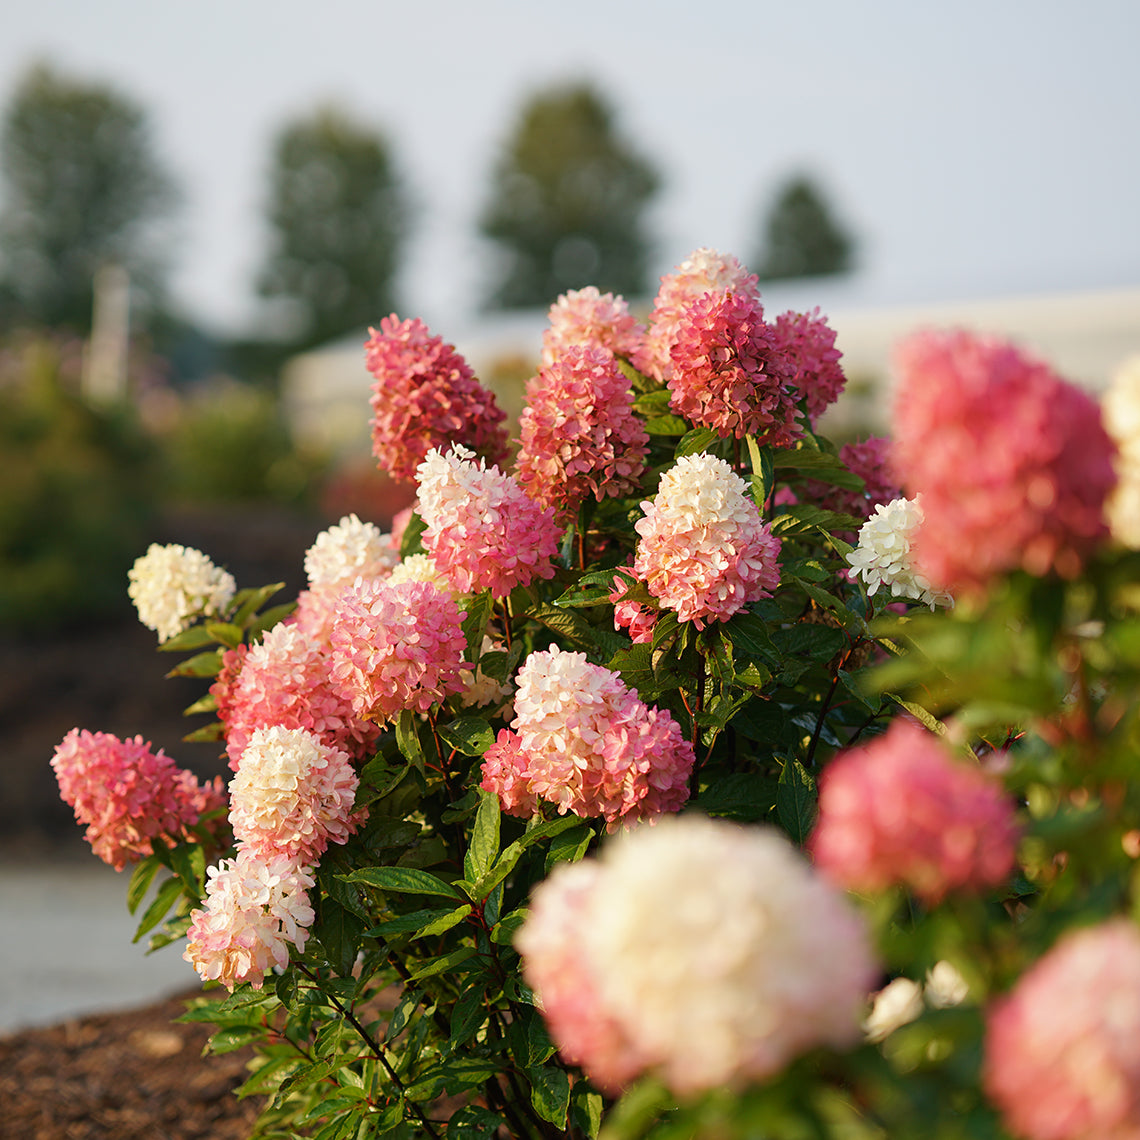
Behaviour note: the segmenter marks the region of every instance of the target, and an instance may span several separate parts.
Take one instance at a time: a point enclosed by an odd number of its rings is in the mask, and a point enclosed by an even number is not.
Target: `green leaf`
[[[696,428],[686,433],[675,449],[675,458],[706,452],[722,438],[715,430],[708,428]]]
[[[745,610],[731,618],[724,626],[724,630],[738,652],[750,658],[760,658],[772,661],[779,659],[765,621],[756,615]]]
[[[418,721],[416,716],[409,708],[401,711],[396,724],[396,739],[400,751],[422,774],[425,770],[426,763],[422,745],[418,733]]]
[[[774,471],[771,447],[759,447],[754,436],[750,435],[747,437],[752,473],[752,494],[757,507],[762,511],[772,491],[774,482]]]
[[[936,734],[943,735],[947,733],[946,725],[922,706],[914,702],[908,701],[893,693],[883,694],[889,699],[908,712],[917,719],[928,729]]]
[[[190,716],[198,714],[216,712],[217,708],[216,699],[212,693],[208,693],[183,710],[183,716]]]
[[[244,628],[251,617],[272,597],[284,588],[284,582],[278,582],[257,588],[245,589],[238,592],[233,601],[236,611],[230,619],[233,624]]]
[[[615,591],[619,567],[589,572],[582,575],[577,582],[556,599],[554,604],[560,607],[590,607],[609,603],[609,595]]]
[[[814,825],[816,813],[816,792],[815,781],[799,760],[786,760],[776,790],[776,808],[779,821],[791,838],[799,845],[804,845]]]
[[[219,1055],[235,1051],[259,1040],[265,1036],[266,1032],[264,1026],[225,1027],[213,1033],[209,1039],[208,1046],[209,1050],[212,1054]]]
[[[452,1009],[450,1028],[449,1046],[454,1051],[463,1046],[488,1017],[488,1011],[486,1005],[486,992],[483,986],[477,983],[469,987],[461,996]]]
[[[373,887],[386,891],[415,894],[441,895],[448,898],[463,899],[463,895],[452,885],[423,870],[407,867],[382,866],[362,868],[338,877],[349,883]]]
[[[597,1137],[600,1130],[604,1103],[602,1095],[594,1091],[584,1082],[577,1082],[572,1089],[570,1115],[571,1124],[587,1137],[591,1139]]]
[[[482,654],[482,644],[493,609],[494,600],[489,590],[485,590],[471,597],[466,604],[466,614],[461,625],[471,659],[475,660]]]
[[[495,731],[483,717],[472,716],[459,718],[445,725],[441,725],[438,730],[441,739],[452,748],[465,756],[481,757],[495,741]]]
[[[634,409],[640,416],[649,417],[667,413],[672,397],[671,391],[667,388],[662,388],[644,394],[638,397],[634,404]]]
[[[208,743],[224,739],[224,726],[219,722],[213,722],[197,729],[185,735],[181,738],[184,742],[204,742]]]
[[[818,662],[826,662],[847,647],[848,639],[843,630],[823,624],[807,622],[799,622],[790,627],[773,631],[771,639],[783,656],[788,658],[807,659]]]
[[[532,1094],[531,1101],[536,1112],[543,1118],[559,1128],[565,1128],[570,1096],[569,1074],[562,1068],[544,1066],[528,1067],[526,1071],[531,1084]]]
[[[411,933],[416,938],[428,927],[441,920],[456,914],[465,908],[444,907],[420,909],[384,921],[364,932],[364,937],[377,938],[386,938],[396,935]],[[470,910],[469,904],[465,904],[468,914]]]
[[[266,631],[273,628],[297,609],[297,602],[289,602],[272,607],[260,613],[249,624],[248,629],[251,641],[256,640]]]
[[[865,520],[854,516],[820,508],[807,503],[782,508],[780,513],[772,519],[770,525],[772,532],[778,535],[803,533],[817,528],[827,533],[835,530],[858,531]]]
[[[422,541],[422,536],[426,528],[426,524],[418,512],[413,512],[401,537],[400,554],[402,560],[408,559],[411,555],[424,552]]]
[[[447,1140],[491,1140],[499,1134],[500,1127],[505,1130],[504,1134],[509,1134],[509,1125],[504,1118],[486,1108],[475,1105],[466,1105],[451,1117],[447,1124]]]
[[[133,870],[128,886],[127,897],[128,912],[133,915],[146,894],[158,871],[162,865],[161,861],[152,855],[140,861]]]
[[[170,678],[183,676],[192,677],[215,677],[221,668],[222,660],[222,651],[215,650],[198,654],[181,663],[167,673],[165,677]]]
[[[483,790],[471,836],[470,845],[464,860],[464,874],[469,881],[475,882],[485,875],[499,854],[500,832],[500,809],[497,795]]]
[[[527,615],[568,640],[589,650],[602,652],[608,656],[629,646],[629,639],[608,628],[593,626],[574,610],[568,610],[550,605],[540,604],[528,609]]]
[[[212,639],[231,649],[235,648],[243,642],[243,630],[238,626],[231,623],[221,622],[207,622],[205,628]]]
[[[159,650],[163,652],[185,652],[202,648],[213,643],[213,639],[205,626],[197,625],[179,633],[158,645]]]
[[[350,975],[360,946],[365,924],[349,909],[326,893],[320,900],[319,912],[312,932],[323,948],[332,966],[343,976]]]
[[[686,420],[670,414],[655,415],[645,421],[645,431],[651,436],[684,436],[689,430],[689,426]]]
[[[460,947],[460,948],[448,954],[432,959],[410,974],[407,981],[419,980],[452,970],[478,953],[474,947]]]
[[[174,903],[182,896],[183,888],[181,880],[175,876],[161,883],[154,899],[143,915],[132,941],[137,943],[144,934],[151,930],[163,920]]]
[[[777,449],[771,458],[776,469],[805,471],[812,479],[854,491],[864,491],[864,481],[847,467],[837,456],[826,452],[800,448],[796,449]]]
[[[554,864],[560,862],[576,862],[583,858],[594,836],[594,830],[589,824],[583,823],[555,836],[551,842],[547,853],[546,868],[547,874]]]
[[[765,818],[776,804],[778,796],[778,783],[757,772],[729,774],[718,778],[701,791],[695,803],[696,807],[707,814],[750,822]]]

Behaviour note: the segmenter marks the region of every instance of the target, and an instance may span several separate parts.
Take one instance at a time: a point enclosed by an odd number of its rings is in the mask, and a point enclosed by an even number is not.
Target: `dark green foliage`
[[[791,179],[784,185],[766,217],[762,245],[754,262],[760,281],[846,274],[852,269],[855,246],[854,240],[837,221],[823,193],[811,179],[801,175]]]

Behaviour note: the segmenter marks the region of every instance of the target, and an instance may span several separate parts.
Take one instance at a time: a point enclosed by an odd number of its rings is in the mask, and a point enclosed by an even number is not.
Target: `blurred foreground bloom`
[[[57,746],[51,762],[64,801],[71,806],[79,823],[87,825],[86,837],[96,855],[117,870],[153,853],[152,841],[158,837],[176,842],[186,837],[187,830],[197,824],[202,814],[225,806],[226,798],[220,779],[201,785],[191,771],[180,768],[160,750],[154,753],[140,735],[124,741],[114,735],[75,728]]]
[[[1006,343],[961,332],[927,333],[908,338],[896,351],[895,364],[901,379],[894,406],[894,466],[910,495],[922,494],[925,521],[917,541],[918,560],[937,587],[954,591],[983,589],[993,577],[1020,568],[1040,577],[1052,571],[1065,578],[1077,577],[1090,553],[1107,537],[1103,505],[1116,480],[1113,468],[1115,447],[1103,426],[1098,404],[1043,364]]]
[[[640,504],[645,516],[634,525],[639,538],[633,570],[665,608],[674,610],[681,621],[692,621],[699,630],[708,620],[725,621],[751,602],[769,596],[779,583],[779,540],[762,520],[743,480],[722,459],[705,453],[681,457],[662,477],[655,500]]]
[[[553,1039],[568,1060],[581,1064],[595,1083],[612,1093],[639,1072],[652,1071],[680,1096],[725,1086],[735,1089],[778,1073],[800,1054],[819,1046],[843,1048],[859,1043],[865,1001],[878,971],[863,922],[844,897],[815,875],[793,846],[773,829],[750,828],[690,815],[664,818],[655,827],[640,827],[607,844],[597,862],[557,867],[533,894],[530,912],[516,938],[526,980],[535,990]]]
[[[309,871],[283,854],[267,860],[240,846],[236,858],[208,868],[205,907],[192,911],[187,945],[183,955],[204,981],[219,981],[232,991],[236,985],[246,982],[260,990],[267,971],[288,966],[290,945],[303,950],[315,916],[307,892],[316,883]]]
[[[694,751],[669,712],[649,707],[610,670],[589,663],[584,654],[554,649],[532,653],[516,676],[514,731],[500,730],[497,741],[484,754],[482,787],[498,796],[505,811],[521,816],[532,816],[542,800],[586,818],[601,816],[611,825],[677,811],[688,797],[688,782],[694,762]]]
[[[135,605],[142,623],[158,633],[160,642],[165,642],[190,626],[196,617],[218,615],[226,608],[236,592],[236,583],[231,575],[217,567],[201,551],[176,544],[151,544],[146,554],[137,559],[129,572],[128,594]]]
[[[1030,1140],[1077,1140],[1088,1136],[1103,1140],[1131,1140],[1140,1135],[1140,933],[1133,922],[1122,918],[1068,933],[1025,974],[1006,997],[998,1001],[988,1017],[983,1074],[984,1088],[1013,1134]]]
[[[930,905],[936,904],[951,890],[983,890],[1000,885],[1013,870],[1018,833],[1013,804],[1000,784],[976,766],[954,759],[942,740],[910,720],[896,720],[884,735],[838,755],[825,769],[820,781],[819,816],[808,845],[818,868],[832,880],[855,891],[879,891],[900,883]]]
[[[953,604],[949,594],[933,589],[928,579],[916,568],[912,548],[923,521],[923,511],[919,499],[899,498],[885,505],[880,504],[859,530],[857,548],[846,556],[846,560],[868,588],[867,592],[871,597],[882,587],[887,587],[892,597],[916,600],[931,606]]]

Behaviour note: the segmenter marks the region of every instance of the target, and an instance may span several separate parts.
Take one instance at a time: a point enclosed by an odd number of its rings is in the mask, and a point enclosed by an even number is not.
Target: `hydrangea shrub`
[[[212,1048],[257,1047],[242,1094],[265,1098],[257,1136],[437,1138],[1051,1138],[1140,1136],[1140,932],[1140,589],[1140,555],[1126,517],[1139,416],[1135,382],[1116,384],[1104,424],[1097,403],[1017,348],[962,332],[924,333],[903,345],[894,437],[833,445],[819,428],[845,383],[835,335],[819,312],[767,315],[754,276],[734,258],[701,248],[666,276],[644,326],[623,299],[587,287],[557,300],[512,461],[501,413],[459,354],[420,322],[387,317],[369,339],[375,455],[396,478],[416,482],[417,506],[388,534],[352,515],[313,539],[301,596],[274,605],[278,587],[237,589],[200,551],[152,550],[135,564],[130,593],[181,673],[210,683],[190,713],[211,718],[191,735],[216,740],[234,768],[228,789],[201,786],[149,746],[76,729],[56,750],[60,787],[102,858],[131,871],[127,901],[154,946],[176,941],[208,987],[185,1016],[216,1025]]]

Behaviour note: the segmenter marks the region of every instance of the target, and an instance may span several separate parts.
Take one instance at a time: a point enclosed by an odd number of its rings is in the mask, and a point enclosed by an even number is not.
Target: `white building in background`
[[[886,432],[893,381],[889,364],[894,343],[908,334],[924,328],[963,328],[1008,339],[1051,364],[1061,375],[1097,393],[1105,387],[1113,373],[1128,357],[1140,354],[1140,288],[1065,295],[1048,295],[914,306],[872,306],[844,305],[843,290],[820,281],[764,289],[763,299],[769,317],[789,309],[821,308],[835,330],[849,382],[848,391],[829,414],[823,429],[838,433],[858,427]],[[297,442],[340,453],[368,450],[371,377],[365,368],[363,346],[367,332],[294,357],[282,375],[285,405]],[[450,329],[432,327],[433,332],[454,344],[511,416],[518,415],[523,394],[518,375],[532,372],[538,361],[547,313],[538,310],[494,315]]]

